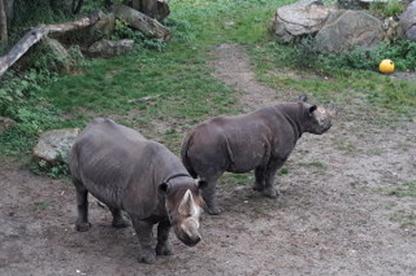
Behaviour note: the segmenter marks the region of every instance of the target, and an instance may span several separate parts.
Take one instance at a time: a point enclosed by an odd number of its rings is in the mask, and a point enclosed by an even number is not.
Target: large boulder
[[[404,13],[400,16],[400,25],[404,33],[405,37],[411,40],[416,41],[416,1],[412,1],[408,6]]]
[[[359,47],[370,48],[374,46],[382,40],[384,36],[384,32],[382,26],[382,22],[375,17],[363,11],[359,11],[347,10],[334,17],[329,19],[325,25],[317,34],[315,38],[315,41],[317,49],[322,52],[340,52],[351,49],[358,46]]]
[[[278,8],[275,14],[272,24],[272,30],[279,41],[284,42],[290,42],[296,39],[296,38],[314,34],[320,30],[334,9],[324,6],[320,0],[302,0],[293,4]]]
[[[57,164],[62,162],[68,165],[69,159],[70,151],[74,142],[76,138],[80,132],[80,129],[76,128],[70,128],[66,129],[62,129],[52,130],[42,133],[40,137],[37,144],[33,150],[33,155],[35,159],[43,160],[47,162],[52,165]]]
[[[129,39],[124,39],[117,41],[112,41],[104,39],[101,40],[96,42],[89,47],[87,51],[87,55],[91,57],[103,57],[107,58],[124,54],[132,50],[134,45],[134,41]]]

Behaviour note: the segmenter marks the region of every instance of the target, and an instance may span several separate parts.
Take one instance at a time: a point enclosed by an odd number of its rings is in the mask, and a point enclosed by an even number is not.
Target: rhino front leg
[[[113,217],[112,226],[116,228],[124,228],[129,226],[130,225],[129,223],[124,217],[120,209],[116,208],[109,207]]]
[[[216,177],[215,179],[213,179],[207,180],[207,184],[202,190],[202,196],[206,204],[206,210],[208,214],[212,215],[216,215],[221,214],[222,210],[218,205],[216,193],[217,179]]]
[[[151,264],[156,261],[156,255],[154,250],[152,247],[153,234],[152,231],[153,227],[153,223],[147,221],[141,220],[134,216],[131,216],[134,228],[138,238],[139,239],[140,249],[138,260],[140,262]]]
[[[73,180],[74,185],[76,190],[76,195],[77,209],[78,217],[75,224],[75,227],[77,231],[82,232],[88,231],[90,229],[91,225],[88,220],[88,191],[85,187],[81,182],[77,180]]]
[[[169,234],[171,226],[169,220],[164,220],[159,223],[158,228],[158,238],[157,236],[158,242],[156,248],[156,254],[159,255],[172,255],[172,250],[171,246],[169,242]]]
[[[278,169],[283,165],[284,161],[278,160],[274,161],[271,161],[267,168],[266,172],[265,173],[265,188],[263,191],[263,195],[270,198],[275,198],[278,196],[278,192],[275,188],[274,186],[275,176]]]

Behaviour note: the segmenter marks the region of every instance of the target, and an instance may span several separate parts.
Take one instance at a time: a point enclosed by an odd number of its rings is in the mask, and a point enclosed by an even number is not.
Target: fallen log
[[[32,29],[23,36],[12,48],[8,53],[0,58],[0,77],[18,60],[34,45],[38,42],[44,37],[50,33],[61,33],[74,30],[78,30],[92,25],[96,23],[99,18],[97,14],[93,14],[93,15],[86,17],[80,19],[75,21],[58,24],[45,25],[41,25]]]
[[[124,5],[120,4],[113,5],[113,12],[116,17],[117,18],[124,21],[131,27],[141,31],[144,35],[148,37],[160,39],[164,41],[169,40],[170,36],[170,32],[168,28],[164,26],[156,20],[134,9]]]

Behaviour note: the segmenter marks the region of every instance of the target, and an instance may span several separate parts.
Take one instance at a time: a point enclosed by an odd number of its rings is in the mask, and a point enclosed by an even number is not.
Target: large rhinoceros
[[[129,225],[122,215],[121,210],[125,211],[129,214],[141,245],[140,262],[153,263],[156,255],[171,255],[171,249],[167,239],[172,225],[178,238],[189,247],[198,243],[201,238],[198,232],[200,215],[203,202],[199,189],[204,182],[193,179],[177,157],[164,146],[156,142],[148,140],[136,131],[130,128],[120,125],[109,119],[97,118],[90,123],[76,139],[71,152],[70,168],[76,190],[78,217],[75,228],[79,231],[87,231],[91,226],[88,220],[88,192],[108,206],[113,216],[112,226],[117,227],[125,227]],[[152,248],[152,227],[158,222],[158,241],[155,252]]]
[[[287,159],[294,148],[298,140],[304,132],[319,134],[326,132],[331,126],[332,111],[306,103],[306,97],[298,102],[280,104],[260,109],[252,113],[236,116],[212,118],[200,124],[189,131],[182,144],[181,157],[185,166],[193,177],[200,177],[208,182],[202,193],[203,197],[207,205],[207,211],[211,214],[218,214],[222,210],[218,207],[215,193],[217,180],[225,171],[237,173],[243,173],[255,169],[255,181],[254,190],[262,191],[265,196],[275,198],[277,193],[273,186],[276,172]]]

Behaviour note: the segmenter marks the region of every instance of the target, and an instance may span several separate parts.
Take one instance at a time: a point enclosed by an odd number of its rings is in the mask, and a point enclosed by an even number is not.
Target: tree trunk
[[[0,58],[0,78],[9,67],[10,67],[21,57],[35,44],[45,36],[51,33],[56,33],[65,32],[82,29],[90,26],[94,24],[98,21],[99,17],[97,14],[94,14],[89,17],[85,17],[80,19],[76,21],[59,24],[44,25],[34,28],[24,35],[19,41],[8,53]]]
[[[132,5],[133,9],[135,9],[147,15],[160,21],[167,17],[170,13],[170,9],[166,1],[164,0],[132,0]]]
[[[7,17],[5,1],[6,0],[0,0],[0,42],[4,43],[7,42],[8,38],[7,18]]]
[[[118,4],[113,6],[113,10],[114,14],[117,18],[126,22],[130,26],[140,31],[148,37],[160,39],[164,40],[168,40],[170,37],[170,33],[169,29],[161,24],[156,20],[136,10],[124,5]]]

